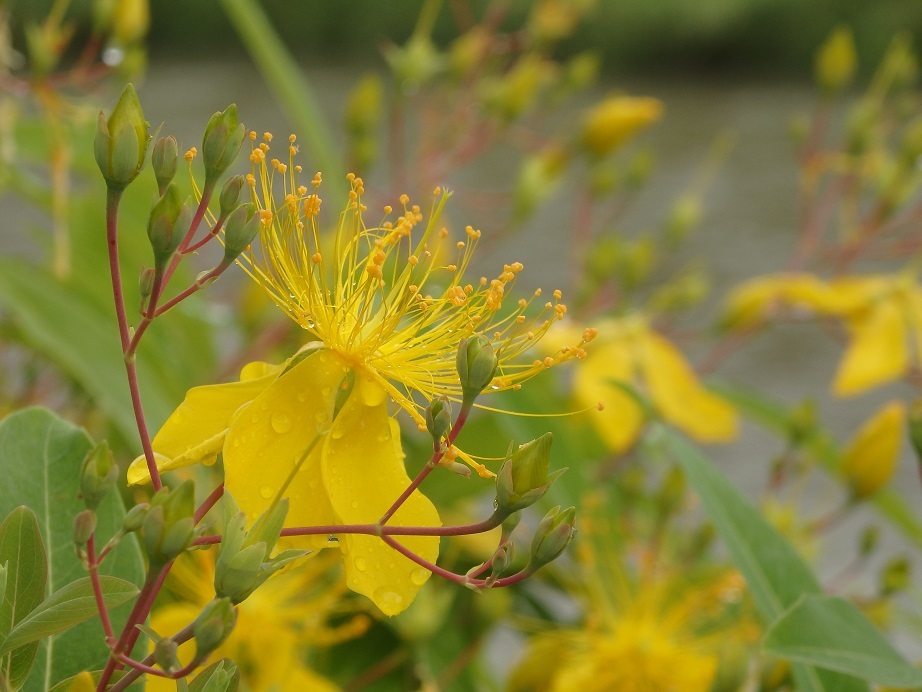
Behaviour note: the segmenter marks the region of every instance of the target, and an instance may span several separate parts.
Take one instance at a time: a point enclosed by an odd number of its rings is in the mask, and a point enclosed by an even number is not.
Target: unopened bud
[[[142,306],[146,304],[147,299],[151,296],[156,275],[156,269],[148,267],[142,269],[139,275],[139,285],[140,301]]]
[[[496,506],[498,510],[511,514],[532,505],[546,493],[550,486],[566,469],[560,469],[549,475],[548,472],[551,446],[553,438],[552,433],[546,433],[540,437],[520,446],[505,460],[496,478],[497,487]]]
[[[122,522],[121,530],[125,533],[131,533],[140,529],[150,507],[147,503],[141,503],[131,508],[125,515]]]
[[[161,638],[155,645],[153,654],[155,661],[159,667],[167,673],[171,673],[181,669],[182,666],[178,659],[178,645],[170,638]]]
[[[219,209],[220,217],[225,219],[235,210],[239,207],[245,184],[245,178],[241,175],[236,175],[229,178],[224,184],[219,199]]]
[[[537,529],[531,545],[531,557],[529,565],[531,569],[535,570],[559,557],[572,540],[575,534],[574,522],[575,508],[571,507],[563,511],[557,506],[550,510],[540,523]]]
[[[877,492],[890,480],[896,470],[905,416],[905,406],[900,402],[891,402],[883,407],[860,428],[844,452],[842,460],[842,472],[851,486],[854,496],[859,499],[865,498]]]
[[[151,500],[150,507],[141,524],[141,538],[151,563],[163,565],[175,558],[188,547],[195,535],[194,508],[194,486],[192,480],[187,480],[173,491],[166,487],[160,489]]]
[[[132,84],[127,84],[109,118],[101,110],[98,117],[94,148],[95,159],[108,186],[112,190],[121,191],[137,177],[144,164],[149,140],[148,133],[148,124],[145,120],[141,106]]]
[[[96,512],[90,509],[85,509],[76,515],[74,521],[73,539],[76,546],[81,548],[86,545],[90,538],[96,530],[97,522],[97,517]]]
[[[118,475],[118,470],[115,464],[107,442],[102,441],[88,453],[84,460],[81,470],[80,487],[84,502],[89,509],[96,509],[111,489],[115,487]]]
[[[148,236],[153,251],[155,268],[161,269],[168,263],[191,225],[192,213],[190,206],[182,202],[178,187],[175,183],[170,183],[165,193],[155,204],[150,213],[148,228]]]
[[[881,574],[881,578],[882,594],[889,595],[906,590],[911,583],[911,565],[905,556],[897,556],[890,560],[884,567]]]
[[[855,72],[857,60],[853,34],[850,28],[846,26],[840,26],[835,28],[817,52],[815,60],[815,74],[818,85],[827,94],[836,93],[848,85],[851,81]]]
[[[447,469],[450,472],[468,479],[471,474],[471,468],[465,464],[457,461],[450,461],[448,462],[444,462],[440,465]]]
[[[426,426],[436,445],[440,443],[442,439],[448,436],[452,426],[452,414],[450,402],[445,396],[431,400],[425,412]]]
[[[196,646],[196,660],[202,660],[224,642],[233,629],[236,621],[236,611],[230,600],[226,598],[216,598],[205,607],[194,623],[193,630]]]
[[[202,153],[206,176],[206,185],[215,183],[220,176],[233,162],[236,158],[244,141],[245,131],[243,124],[239,123],[236,104],[231,104],[222,112],[217,112],[211,117],[206,125],[202,146]]]
[[[173,179],[177,171],[178,153],[178,145],[174,136],[170,135],[157,140],[153,147],[151,155],[151,162],[155,175],[160,196],[166,192],[166,188]]]
[[[616,96],[608,98],[590,109],[585,118],[581,135],[581,143],[587,152],[597,158],[605,157],[640,132],[659,120],[663,111],[663,103],[655,98]]]
[[[225,222],[224,237],[224,264],[230,264],[251,244],[259,232],[262,221],[260,214],[256,212],[255,205],[251,204],[238,206],[230,215]]]
[[[478,334],[471,337],[461,339],[456,356],[456,365],[462,387],[463,397],[463,406],[469,407],[480,393],[490,384],[498,366],[498,360],[489,339],[482,335]]]

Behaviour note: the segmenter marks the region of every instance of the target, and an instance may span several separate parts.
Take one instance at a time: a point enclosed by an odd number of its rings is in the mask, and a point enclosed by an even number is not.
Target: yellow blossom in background
[[[723,399],[705,389],[680,351],[651,327],[647,318],[641,314],[636,313],[619,319],[610,319],[599,324],[591,355],[575,374],[574,391],[581,404],[588,407],[603,402],[603,411],[591,417],[600,436],[614,452],[623,451],[635,442],[646,421],[646,414],[638,400],[621,385],[626,384],[646,394],[658,413],[668,422],[701,442],[721,442],[731,440],[737,434],[738,418],[732,406]]]
[[[856,497],[863,498],[874,494],[889,482],[896,470],[903,434],[906,415],[906,406],[900,402],[890,402],[881,408],[878,412],[862,425],[843,453],[841,471],[848,481]]]
[[[663,111],[663,104],[658,99],[647,97],[612,96],[592,107],[585,116],[580,137],[582,144],[589,153],[600,158],[606,156],[636,135],[660,119]]]
[[[853,34],[850,28],[846,26],[837,26],[817,52],[815,60],[815,73],[817,82],[822,89],[828,93],[839,91],[850,83],[854,75],[857,64],[857,56]]]
[[[750,328],[772,321],[781,309],[808,314],[829,313],[835,311],[835,297],[827,283],[814,275],[800,273],[792,273],[761,276],[747,281],[734,289],[727,302],[722,321],[726,327],[740,329]]]
[[[278,307],[304,330],[305,347],[280,366],[254,362],[243,369],[240,382],[194,388],[152,441],[162,471],[197,463],[211,463],[222,453],[226,488],[252,520],[283,496],[291,499],[286,526],[375,523],[411,483],[404,466],[399,427],[390,409],[402,409],[424,430],[423,410],[429,400],[443,396],[461,402],[462,390],[455,363],[459,340],[479,333],[489,338],[500,365],[487,392],[518,388],[521,383],[558,362],[583,355],[582,341],[534,363],[514,362],[567,313],[558,290],[549,301],[538,291],[528,300],[507,297],[523,265],[505,264],[496,278],[465,282],[463,276],[481,233],[469,226],[448,252],[433,247],[447,244],[449,233],[436,224],[448,195],[437,189],[427,223],[419,207],[401,197],[402,212],[394,220],[389,206],[379,227],[369,228],[364,224],[363,182],[350,174],[350,199],[332,238],[322,237],[318,222],[320,173],[306,186],[300,184],[294,135],[286,145],[287,164],[269,157],[269,133],[251,152],[252,171],[247,180],[263,221],[258,242],[238,260]],[[343,552],[348,587],[372,599],[382,612],[391,616],[405,609],[431,574],[372,535],[343,534],[335,542],[322,535],[299,540],[310,548],[337,547]],[[416,489],[392,517],[392,524],[428,527],[441,525],[434,505]],[[433,563],[438,557],[439,539],[431,536],[410,536],[400,539],[414,553]],[[130,483],[148,480],[144,459],[137,459],[129,470]],[[461,451],[459,455],[486,476],[490,473]]]
[[[327,623],[335,613],[345,590],[324,575],[332,566],[331,560],[320,557],[306,561],[297,568],[274,575],[268,583],[238,605],[236,626],[230,636],[211,656],[211,662],[223,657],[231,658],[240,669],[242,688],[254,691],[271,690],[278,692],[332,692],[339,687],[314,671],[305,662],[306,649],[311,646],[329,646],[360,635],[368,628],[369,617],[357,614],[334,628]],[[149,625],[162,636],[169,636],[181,630],[198,616],[202,609],[214,596],[214,550],[185,553],[175,562],[165,587],[177,599],[155,608]],[[173,692],[176,688],[176,682],[148,675],[146,689],[150,692]],[[179,647],[178,655],[183,665],[190,662],[195,651],[194,640]]]

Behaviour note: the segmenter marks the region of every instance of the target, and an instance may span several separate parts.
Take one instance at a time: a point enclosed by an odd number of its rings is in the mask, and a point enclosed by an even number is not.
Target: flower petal
[[[231,423],[224,446],[225,486],[251,521],[268,508],[277,498],[288,497],[291,503],[285,526],[308,526],[334,523],[334,517],[322,483],[319,465],[323,439],[328,433],[339,386],[345,375],[344,363],[327,351],[321,350],[309,354],[277,378],[247,406],[239,410]],[[328,545],[326,536],[298,539],[299,546],[324,547]]]
[[[848,480],[856,496],[862,498],[873,494],[885,485],[894,475],[898,462],[906,413],[905,405],[900,402],[890,402],[882,407],[874,416],[863,424],[845,450],[842,459],[842,472]]]
[[[181,404],[166,421],[152,441],[158,468],[162,472],[198,463],[209,464],[214,462],[222,447],[231,418],[240,407],[257,397],[277,377],[282,367],[259,363],[249,363],[240,375],[244,381],[196,387],[189,390]],[[145,459],[142,455],[134,460],[130,466],[127,475],[129,484],[145,483],[151,481]]]
[[[853,395],[900,377],[908,367],[907,331],[903,316],[897,305],[891,300],[881,300],[867,310],[859,313],[849,320],[850,343],[840,363],[833,385],[834,393],[841,396]]]
[[[410,480],[405,471],[398,426],[388,414],[386,391],[368,375],[358,372],[353,391],[340,410],[323,450],[322,462],[323,480],[338,520],[344,523],[372,523],[378,520],[409,485]],[[396,615],[409,606],[419,589],[429,578],[430,572],[395,551],[376,536],[342,535],[340,541],[344,556],[348,588],[369,597],[385,615]],[[414,491],[392,517],[389,524],[433,527],[442,525],[436,510],[428,499],[418,491]],[[439,537],[399,537],[400,543],[432,563],[438,558]]]
[[[648,386],[652,400],[665,419],[698,440],[705,442],[715,442],[731,440],[736,434],[738,421],[735,409],[728,403],[705,389],[699,382],[684,357],[674,345],[648,328],[637,340],[637,355],[644,378]]]
[[[589,356],[575,374],[574,387],[577,398],[581,406],[590,407],[602,402],[605,408],[599,413],[591,413],[591,419],[603,441],[614,452],[624,451],[635,441],[644,422],[644,413],[634,398],[617,385],[618,381],[629,382],[632,378],[633,363],[628,337],[623,335],[619,338],[603,343],[592,349]]]

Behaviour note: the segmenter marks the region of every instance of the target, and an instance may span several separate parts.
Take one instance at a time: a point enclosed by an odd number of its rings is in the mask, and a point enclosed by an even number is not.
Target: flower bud
[[[178,658],[178,644],[170,638],[161,638],[156,642],[153,653],[155,661],[159,667],[167,673],[171,673],[181,669],[182,666]]]
[[[893,558],[885,565],[881,573],[881,588],[883,595],[888,596],[905,590],[912,584],[911,575],[912,567],[907,558],[901,555]]]
[[[426,425],[429,432],[433,439],[434,444],[438,445],[443,439],[448,436],[452,426],[452,413],[450,403],[446,396],[431,400],[426,410],[425,415]]]
[[[560,469],[549,475],[548,470],[553,436],[549,431],[537,439],[519,446],[504,462],[496,478],[497,487],[496,506],[499,511],[509,514],[519,511],[533,504],[545,494],[551,485],[566,469]]]
[[[139,275],[139,287],[140,303],[142,307],[142,312],[152,293],[156,272],[153,268],[148,267],[142,269]]]
[[[206,125],[202,148],[203,159],[206,175],[206,186],[215,183],[220,176],[233,162],[236,158],[244,141],[245,131],[243,124],[239,123],[236,104],[231,104],[222,112],[217,112],[211,117]]]
[[[73,535],[75,545],[81,548],[86,545],[88,541],[95,531],[97,524],[97,517],[96,512],[90,509],[86,509],[75,515]]]
[[[590,109],[585,117],[580,138],[582,146],[591,155],[597,158],[603,158],[661,118],[663,110],[663,103],[655,98],[641,97],[614,96],[606,99]]]
[[[118,470],[115,464],[107,442],[103,440],[87,454],[82,465],[80,486],[82,495],[87,508],[95,510],[116,483],[118,475]]]
[[[232,631],[236,621],[236,611],[230,600],[226,598],[216,598],[205,607],[194,623],[193,628],[194,637],[196,644],[196,660],[202,660],[223,643]]]
[[[111,190],[121,191],[136,178],[143,166],[149,141],[147,124],[133,85],[129,83],[123,91],[109,118],[101,110],[98,117],[94,148],[95,159],[108,186]]]
[[[173,179],[177,171],[178,153],[178,145],[174,136],[170,135],[157,140],[152,150],[151,157],[151,162],[156,178],[159,194],[164,195],[169,184]]]
[[[844,452],[842,460],[842,472],[849,483],[855,498],[862,499],[874,494],[890,480],[896,469],[900,448],[903,424],[905,417],[905,406],[900,402],[891,402],[882,408],[860,428]]]
[[[175,558],[187,548],[195,535],[194,508],[194,486],[192,480],[187,480],[173,491],[166,487],[157,491],[150,503],[150,507],[141,525],[141,539],[152,564],[163,565]]]
[[[853,35],[851,29],[846,26],[840,26],[835,28],[831,34],[821,46],[816,54],[814,70],[817,83],[824,93],[832,94],[841,90],[851,82],[855,72],[857,59]]]
[[[239,206],[232,212],[225,222],[224,237],[224,264],[231,264],[253,241],[259,232],[262,221],[262,217],[257,212],[253,203]]]
[[[123,533],[132,533],[140,529],[150,507],[147,503],[142,503],[133,507],[127,512],[123,518],[121,529]]]
[[[166,192],[155,204],[150,213],[148,228],[148,235],[154,255],[154,263],[157,270],[162,270],[171,258],[191,225],[192,217],[192,212],[190,207],[182,202],[178,187],[175,183],[169,183]]]
[[[489,339],[479,333],[471,337],[461,339],[456,356],[456,366],[463,392],[463,407],[470,407],[475,399],[492,380],[498,365],[498,360]]]
[[[575,529],[573,525],[575,514],[575,508],[571,507],[562,511],[559,506],[550,510],[540,523],[537,529],[531,545],[531,558],[528,566],[533,571],[545,565],[559,557],[572,540],[575,534]]]
[[[220,218],[225,219],[235,210],[239,207],[245,183],[245,178],[241,175],[236,175],[229,178],[224,184],[219,199]]]

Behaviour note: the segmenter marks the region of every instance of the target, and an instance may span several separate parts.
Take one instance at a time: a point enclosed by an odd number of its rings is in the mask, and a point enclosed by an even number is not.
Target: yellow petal
[[[602,402],[604,406],[603,411],[590,413],[590,417],[603,441],[614,452],[621,452],[628,448],[636,439],[644,422],[644,413],[636,401],[615,382],[630,382],[633,366],[630,344],[625,335],[600,344],[591,350],[587,358],[576,371],[574,382],[575,393],[581,406],[590,407]]]
[[[857,497],[867,497],[886,485],[895,472],[899,455],[906,412],[904,404],[898,402],[889,402],[861,427],[843,454],[842,469],[843,473],[849,481]]]
[[[290,507],[285,526],[308,526],[334,523],[334,517],[321,480],[320,459],[323,438],[328,434],[338,389],[346,374],[344,363],[326,350],[310,354],[272,382],[247,406],[239,410],[231,423],[224,447],[225,486],[251,522],[277,499],[289,497]],[[319,548],[327,545],[326,536],[298,538],[298,545]]]
[[[642,372],[653,402],[665,419],[698,440],[704,442],[715,442],[728,441],[736,435],[738,422],[736,412],[730,404],[705,389],[699,382],[687,362],[675,346],[650,329],[637,341],[637,354]]]
[[[189,390],[184,400],[163,425],[152,441],[158,468],[162,472],[198,463],[209,464],[214,462],[222,447],[231,418],[241,406],[251,401],[270,384],[281,370],[281,366],[270,366],[264,363],[251,363],[244,368],[242,375],[250,373],[245,381],[196,387]],[[127,477],[129,485],[150,482],[145,458],[140,455],[129,467]],[[259,372],[260,377],[252,377]]]
[[[900,377],[908,368],[907,336],[904,318],[895,302],[890,300],[880,300],[869,309],[855,315],[849,322],[850,343],[840,363],[833,387],[835,394],[843,396],[853,395]]]
[[[342,523],[372,523],[378,520],[410,483],[404,467],[398,425],[388,414],[386,391],[367,374],[357,372],[354,388],[338,415],[324,446],[322,462],[323,479],[337,518]],[[409,606],[419,589],[429,578],[431,573],[397,552],[375,536],[341,535],[340,540],[344,556],[348,588],[370,598],[384,614],[391,616],[399,613]],[[390,520],[389,524],[433,527],[442,525],[436,510],[428,498],[415,490]],[[401,543],[418,555],[431,562],[437,560],[439,545],[438,537],[398,537]]]
[[[837,314],[842,307],[838,304],[837,293],[817,277],[807,274],[782,274],[758,277],[742,284],[732,292],[724,312],[723,323],[730,328],[748,328],[761,323],[772,316],[773,309],[784,306],[795,310],[823,314]]]

